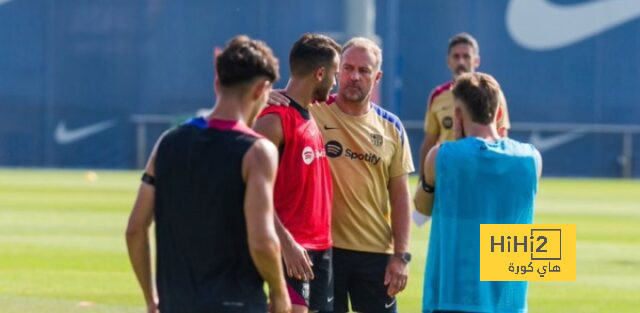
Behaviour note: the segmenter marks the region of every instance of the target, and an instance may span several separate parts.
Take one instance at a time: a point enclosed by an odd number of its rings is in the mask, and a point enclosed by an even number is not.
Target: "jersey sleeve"
[[[403,125],[400,126],[401,132],[399,132],[397,138],[398,142],[397,148],[394,153],[391,160],[390,167],[390,177],[395,177],[411,173],[415,170],[412,158],[410,146],[406,132]]]

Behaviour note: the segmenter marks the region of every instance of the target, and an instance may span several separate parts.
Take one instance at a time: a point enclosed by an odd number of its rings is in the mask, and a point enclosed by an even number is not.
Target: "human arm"
[[[419,169],[419,173],[422,175],[424,167],[423,166],[426,157],[429,151],[438,143],[438,139],[439,135],[438,134],[434,134],[427,132],[425,132],[423,141],[420,150]]]
[[[155,186],[147,181],[142,181],[139,186],[137,196],[132,210],[130,214],[126,231],[126,239],[129,257],[131,263],[135,274],[142,291],[147,307],[148,313],[157,313],[158,300],[153,282],[151,267],[151,259],[149,235],[149,229],[153,220],[154,212],[154,208]],[[146,176],[155,177],[155,159],[157,151],[161,138],[156,144],[146,165],[145,170]]]
[[[287,275],[291,277],[295,277],[300,280],[313,279],[312,263],[306,250],[299,244],[298,244],[290,233],[281,222],[277,214],[274,214],[274,220],[276,232],[281,243],[282,254],[286,269]],[[267,114],[258,118],[253,128],[257,132],[263,135],[278,147],[284,145],[284,138],[283,129],[279,115],[275,114]]]
[[[408,265],[399,255],[409,252],[410,220],[410,200],[408,185],[408,175],[404,174],[390,179],[388,185],[388,189],[390,197],[391,209],[392,233],[394,245],[394,254],[390,259],[385,271],[385,278],[384,282],[388,287],[387,291],[388,295],[392,297],[401,291],[406,287],[408,276]]]
[[[436,146],[429,151],[426,158],[423,166],[424,170],[422,179],[416,189],[416,194],[414,198],[414,202],[416,210],[425,215],[430,217],[432,214],[435,186],[435,160],[440,146]]]
[[[273,191],[277,168],[277,149],[272,143],[264,139],[258,139],[245,155],[243,162],[243,176],[246,186],[244,209],[247,228],[248,241],[250,254],[259,273],[269,286],[271,303],[274,312],[288,312],[292,309],[285,282],[281,263],[280,242],[276,233],[274,223]]]

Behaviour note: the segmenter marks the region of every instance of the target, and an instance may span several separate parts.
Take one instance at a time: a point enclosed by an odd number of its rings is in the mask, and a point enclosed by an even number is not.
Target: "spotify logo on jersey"
[[[326,154],[328,156],[332,158],[336,158],[342,155],[343,151],[343,149],[342,145],[338,142],[334,140],[327,142],[325,146]]]

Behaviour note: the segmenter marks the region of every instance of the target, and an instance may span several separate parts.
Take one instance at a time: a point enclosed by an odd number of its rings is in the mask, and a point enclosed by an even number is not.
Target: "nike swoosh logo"
[[[79,128],[71,130],[67,129],[66,125],[64,121],[60,121],[57,125],[54,134],[54,138],[57,143],[63,145],[70,144],[105,130],[114,126],[117,123],[113,120],[108,120],[102,122]]]
[[[538,132],[533,132],[528,141],[535,146],[541,153],[552,149],[574,140],[584,135],[584,131],[579,130],[574,131],[557,135],[543,138]]]
[[[329,127],[326,125],[324,125],[324,129],[327,130],[333,130],[338,129],[340,128],[334,127]]]
[[[567,5],[559,5],[546,0],[511,0],[508,5],[506,16],[507,29],[514,41],[526,48],[534,50],[548,50],[561,48],[597,35],[640,16],[640,0],[623,0],[589,1],[584,3]]]
[[[334,299],[333,295],[332,297],[328,297],[327,300],[328,304],[330,302]]]
[[[396,300],[397,299],[393,299],[393,301],[391,303],[387,304],[385,302],[385,308],[388,309],[390,308],[395,304]]]

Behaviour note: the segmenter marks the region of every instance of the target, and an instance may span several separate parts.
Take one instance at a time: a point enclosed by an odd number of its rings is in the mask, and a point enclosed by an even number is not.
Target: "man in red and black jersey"
[[[326,36],[317,34],[304,34],[292,47],[289,58],[291,74],[291,78],[284,92],[290,100],[290,106],[270,106],[263,111],[256,122],[254,129],[269,139],[280,149],[280,160],[274,193],[274,199],[276,214],[276,230],[282,244],[282,253],[287,275],[287,286],[293,306],[292,312],[329,311],[333,310],[333,290],[331,220],[332,186],[331,175],[320,130],[308,110],[313,101],[326,101],[335,82],[341,48],[334,40]]]
[[[249,128],[264,105],[272,84],[278,77],[278,63],[267,44],[239,35],[229,42],[216,61],[217,76],[215,82],[217,101],[213,111],[206,119],[196,123],[187,123],[165,132],[156,144],[147,164],[127,228],[127,241],[130,260],[146,301],[148,313],[170,313],[174,312],[263,313],[267,311],[267,301],[263,288],[264,280],[269,286],[271,312],[288,313],[291,307],[282,268],[279,240],[274,228],[273,189],[277,164],[277,149],[271,142]],[[152,280],[149,227],[155,221],[156,247],[156,278]]]

